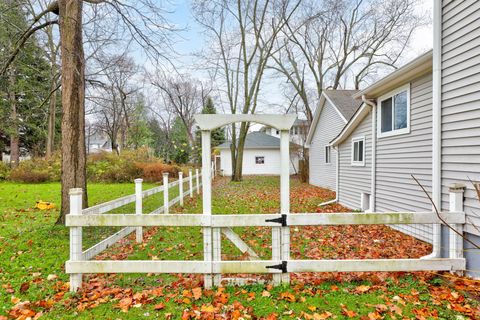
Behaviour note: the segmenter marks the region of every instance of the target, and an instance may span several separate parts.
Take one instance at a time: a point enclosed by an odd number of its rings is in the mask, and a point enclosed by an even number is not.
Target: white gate
[[[292,115],[196,115],[196,121],[202,131],[202,162],[203,214],[168,214],[168,207],[163,214],[152,215],[130,214],[82,214],[81,205],[81,192],[73,191],[71,198],[71,209],[65,224],[71,228],[71,255],[66,264],[66,272],[71,274],[71,290],[76,291],[81,284],[82,274],[87,273],[197,273],[204,274],[204,286],[221,285],[221,275],[227,273],[273,274],[273,284],[289,283],[289,272],[346,272],[369,271],[413,271],[430,270],[461,271],[466,269],[466,263],[463,254],[463,225],[465,221],[465,215],[463,211],[463,197],[456,191],[451,193],[451,212],[439,213],[440,217],[434,212],[357,213],[346,213],[330,214],[318,213],[290,214],[289,201],[289,131],[296,117]],[[281,180],[280,193],[281,205],[279,214],[267,214],[211,215],[211,187],[212,175],[210,134],[212,130],[230,123],[243,121],[261,123],[278,129],[281,133]],[[450,232],[450,253],[448,258],[405,259],[325,260],[290,260],[290,226],[391,224],[432,224],[444,222],[454,227]],[[135,227],[152,226],[203,227],[204,258],[202,261],[89,261],[82,254],[81,228],[93,226],[114,226]],[[272,260],[236,261],[221,261],[221,232],[223,228],[255,226],[272,227]]]

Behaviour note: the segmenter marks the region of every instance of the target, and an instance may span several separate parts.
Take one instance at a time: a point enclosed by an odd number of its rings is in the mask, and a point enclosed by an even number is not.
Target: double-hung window
[[[325,162],[326,164],[330,164],[331,162],[331,147],[329,146],[325,146]]]
[[[389,94],[379,98],[378,109],[379,109],[378,126],[378,136],[381,137],[390,136],[399,134],[410,133],[410,84],[402,87]]]
[[[262,164],[262,166],[265,162],[265,157],[263,156],[256,156],[255,159],[255,164]]]
[[[356,138],[352,139],[352,153],[351,164],[354,166],[364,166],[365,164],[365,138],[363,137],[359,137],[361,138]]]

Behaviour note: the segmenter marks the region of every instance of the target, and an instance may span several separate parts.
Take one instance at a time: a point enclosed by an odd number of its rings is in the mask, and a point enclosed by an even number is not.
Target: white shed
[[[243,175],[280,175],[280,139],[274,136],[269,135],[262,132],[254,132],[247,134],[243,156]],[[222,174],[226,176],[232,176],[231,152],[230,147],[232,142],[228,141],[216,147],[220,152],[220,169]],[[297,150],[300,146],[290,142],[290,174],[296,174],[298,171],[298,166],[299,158]]]

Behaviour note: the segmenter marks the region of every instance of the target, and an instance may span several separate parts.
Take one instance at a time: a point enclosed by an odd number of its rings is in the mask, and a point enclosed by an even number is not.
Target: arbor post
[[[190,198],[193,198],[193,184],[192,169],[189,169],[189,194]]]
[[[290,214],[290,146],[289,130],[281,130],[280,135],[281,170],[280,179],[280,195],[281,213],[286,215]],[[281,227],[281,260],[286,261],[290,260],[290,227]],[[290,278],[289,273],[284,273],[280,275],[282,283],[290,283]]]
[[[70,261],[81,261],[83,257],[82,250],[82,227],[70,227]],[[69,215],[82,215],[82,196],[83,192],[82,188],[73,188],[69,190],[70,206]],[[82,285],[82,274],[70,274],[70,292],[76,292]]]
[[[168,181],[169,174],[168,172],[164,172],[163,175],[164,197],[164,214],[168,214],[169,212],[169,179]]]
[[[211,131],[205,130],[201,132],[202,142],[202,176],[203,198],[203,215],[207,216],[211,216],[211,202],[212,198],[211,191],[211,165],[210,167],[211,159]],[[212,234],[212,227],[204,227],[203,230],[204,254],[204,261],[208,262],[212,262],[213,257]],[[204,275],[204,284],[205,288],[211,288],[213,284],[212,273]],[[196,169],[197,188],[197,192],[199,192],[198,179],[198,169]]]
[[[142,185],[143,179],[136,179],[134,180],[135,186],[135,211],[136,215],[142,215],[143,205],[142,200],[143,202],[142,191]],[[143,228],[141,225],[140,227],[136,227],[136,242],[140,244],[143,240]]]
[[[179,177],[179,198],[180,206],[184,207],[183,190],[183,172],[181,171],[178,173]]]
[[[454,230],[451,229],[449,231],[449,257],[452,259],[459,258],[463,258],[463,236],[463,225],[459,224],[452,224],[451,226]],[[452,184],[449,188],[449,212],[464,212],[464,197],[465,185],[461,184]],[[460,235],[453,231],[456,230]]]

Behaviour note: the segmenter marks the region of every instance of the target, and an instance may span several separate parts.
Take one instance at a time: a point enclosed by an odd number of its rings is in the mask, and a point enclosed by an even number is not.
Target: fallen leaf
[[[192,291],[194,299],[197,300],[201,298],[202,296],[202,288],[198,287],[194,288],[193,287]]]

